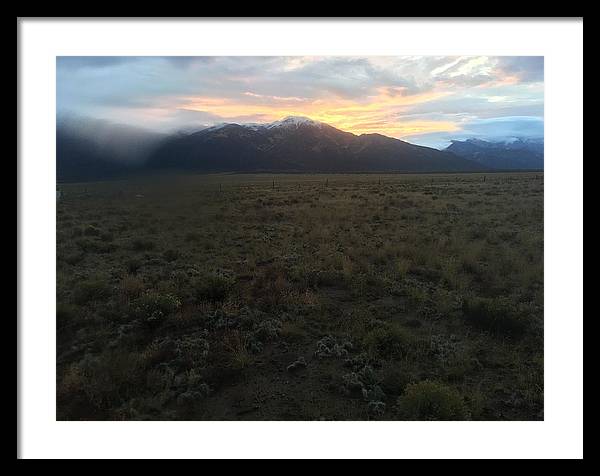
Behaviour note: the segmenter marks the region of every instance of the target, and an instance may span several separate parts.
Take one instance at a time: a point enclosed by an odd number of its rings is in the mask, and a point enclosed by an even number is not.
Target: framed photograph
[[[22,19],[18,19],[18,278],[17,458],[583,458],[583,19],[388,19],[237,19]]]

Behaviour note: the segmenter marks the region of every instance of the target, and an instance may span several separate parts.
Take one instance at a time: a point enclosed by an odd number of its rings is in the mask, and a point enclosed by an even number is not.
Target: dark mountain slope
[[[302,118],[288,118],[278,122],[262,126],[253,125],[247,126],[228,124],[203,130],[193,134],[174,137],[163,143],[149,159],[148,166],[155,169],[170,168],[203,172],[240,172],[259,171],[282,172],[384,172],[480,171],[486,167],[453,154],[415,145],[377,134],[365,134],[358,136],[327,125]]]
[[[111,179],[122,177],[132,174],[140,168],[138,164],[116,160],[112,154],[105,151],[94,142],[84,137],[74,135],[58,130],[56,137],[57,161],[57,182],[84,181],[89,181]]]
[[[377,170],[388,170],[414,172],[452,171],[472,171],[483,170],[484,167],[450,153],[427,147],[419,146],[378,134],[367,134],[359,136],[356,154],[364,166],[370,166]]]
[[[231,171],[241,171],[246,172],[263,168],[268,166],[260,156],[260,150],[268,145],[266,138],[252,129],[235,124],[229,124],[221,127],[205,129],[188,135],[180,135],[172,137],[163,142],[150,157],[147,164],[148,168],[170,168],[208,172]]]
[[[74,117],[58,118],[56,131],[57,175],[57,181],[83,181],[113,179],[139,173],[145,166],[145,162],[160,142],[165,139],[164,135],[150,132],[143,129],[111,123],[107,121],[88,118]]]
[[[481,161],[479,155],[461,157],[453,153],[415,145],[378,134],[363,134],[358,136],[306,118],[291,117],[274,123],[248,125],[224,124],[194,132],[164,136],[137,129],[94,120],[80,121],[60,121],[57,127],[57,181],[81,181],[110,179],[145,173],[160,173],[165,170],[203,173],[226,172],[304,172],[308,173],[383,172],[472,172],[490,170],[492,161]],[[456,151],[463,153],[465,148]]]

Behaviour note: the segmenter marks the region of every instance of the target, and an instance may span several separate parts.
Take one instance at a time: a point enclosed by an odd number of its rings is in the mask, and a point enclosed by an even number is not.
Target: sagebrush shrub
[[[226,358],[227,366],[232,369],[237,370],[241,370],[247,367],[251,363],[252,359],[249,352],[250,341],[251,337],[244,335],[238,330],[232,330],[226,332],[223,337],[223,346],[227,353]]]
[[[179,250],[173,249],[168,249],[163,252],[163,257],[166,261],[171,262],[176,260],[180,257],[181,253]]]
[[[99,408],[105,408],[121,404],[126,401],[142,387],[143,379],[140,364],[140,358],[138,354],[111,350],[96,356],[86,354],[84,358],[78,365],[77,373],[80,387],[90,403]]]
[[[120,284],[120,289],[125,298],[129,299],[133,299],[139,297],[144,290],[144,285],[143,280],[135,276],[129,275],[125,275]]]
[[[111,293],[111,288],[103,279],[91,279],[90,280],[81,282],[74,287],[73,294],[73,301],[78,304],[86,304],[86,303],[105,299],[109,297]]]
[[[175,346],[178,358],[181,362],[191,366],[196,366],[202,363],[208,355],[210,348],[209,342],[204,338],[194,335],[187,335],[175,341]]]
[[[411,381],[411,376],[404,370],[397,367],[397,365],[386,365],[381,372],[381,388],[387,393],[394,395],[399,395],[403,393],[406,387]]]
[[[131,245],[132,249],[136,251],[147,251],[151,250],[155,248],[155,244],[153,241],[145,239],[137,238],[133,240],[132,239]]]
[[[172,385],[175,375],[174,371],[170,367],[166,365],[160,365],[155,368],[150,369],[146,374],[146,388],[150,389],[153,391],[168,391]]]
[[[221,302],[225,300],[231,291],[233,286],[233,280],[225,276],[218,274],[209,274],[196,280],[194,284],[195,297],[199,301],[212,301]]]
[[[411,420],[463,420],[467,418],[468,414],[464,400],[460,394],[455,390],[441,383],[427,380],[416,383],[410,384],[406,387],[405,393],[397,399],[398,408],[403,418]]]
[[[133,258],[128,260],[125,264],[126,270],[127,268],[128,273],[132,274],[136,274],[139,269],[141,268],[142,264],[141,260],[140,260],[136,258]]]
[[[176,311],[181,305],[180,300],[175,296],[171,294],[163,294],[152,291],[148,291],[143,294],[132,304],[134,317],[145,319],[148,324],[157,324]]]
[[[348,357],[349,353],[353,347],[351,342],[346,339],[337,339],[334,337],[328,335],[319,340],[316,347],[315,356],[320,358],[337,357]]]
[[[396,326],[384,326],[371,329],[363,339],[363,343],[369,355],[374,358],[382,358],[386,359],[395,358],[401,358],[406,355],[411,344],[410,336],[402,329]]]
[[[170,361],[177,357],[177,349],[176,342],[168,336],[164,338],[155,338],[141,354],[144,367],[147,368],[151,368],[161,363]]]
[[[303,265],[293,270],[292,275],[292,279],[302,288],[316,289],[323,284],[324,276],[322,271]]]
[[[69,264],[71,265],[75,265],[81,262],[84,258],[85,254],[81,252],[73,252],[75,253],[70,253],[65,255],[64,257],[64,261]]]
[[[281,329],[282,323],[277,319],[267,319],[262,321],[255,327],[254,334],[255,338],[260,342],[266,342],[274,340],[278,337]]]
[[[117,249],[117,246],[113,243],[107,243],[92,239],[83,238],[78,240],[74,243],[84,252],[107,253],[111,253]]]

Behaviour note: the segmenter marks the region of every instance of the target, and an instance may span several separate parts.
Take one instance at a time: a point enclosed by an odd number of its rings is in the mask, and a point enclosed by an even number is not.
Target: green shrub
[[[177,350],[175,341],[170,337],[169,336],[162,338],[155,338],[146,348],[141,354],[144,369],[148,369],[160,364],[170,361],[177,357]]]
[[[300,267],[293,270],[292,275],[292,280],[296,282],[302,289],[306,288],[310,288],[314,289],[318,287],[321,283],[321,273],[318,269],[309,268],[304,265]]]
[[[78,283],[73,290],[73,301],[77,304],[85,304],[89,302],[106,299],[111,295],[111,287],[102,279],[97,279],[92,279]]]
[[[402,394],[409,383],[411,383],[411,377],[405,370],[401,369],[396,365],[388,365],[381,370],[381,387],[386,394],[394,395],[398,395]]]
[[[407,386],[404,394],[398,398],[397,402],[400,413],[403,418],[411,420],[462,420],[467,419],[468,415],[464,401],[460,394],[455,390],[443,384],[428,380],[410,384]]]
[[[194,284],[194,290],[195,296],[198,301],[207,301],[220,302],[224,301],[231,291],[234,283],[232,279],[219,274],[210,274],[196,280]]]
[[[194,335],[187,335],[182,337],[175,342],[178,359],[182,362],[190,366],[197,366],[204,362],[209,352],[210,346],[207,340],[201,337]]]
[[[151,291],[143,293],[132,305],[134,317],[145,319],[148,324],[158,324],[178,309],[181,305],[180,300],[175,296],[171,294],[163,294]]]
[[[498,298],[474,298],[464,299],[462,309],[465,321],[471,326],[494,333],[499,334],[518,337],[522,336],[527,330],[527,323],[523,316],[521,316],[507,300]]]
[[[121,293],[124,298],[129,299],[133,299],[139,297],[144,290],[145,286],[143,280],[138,277],[131,275],[125,275],[121,281],[119,288]]]
[[[400,358],[405,357],[411,344],[410,336],[404,330],[398,327],[388,325],[375,328],[368,332],[364,338],[363,343],[369,355],[373,358],[377,359],[381,358],[386,359]]]
[[[138,354],[110,350],[96,356],[86,355],[77,368],[79,390],[83,391],[90,403],[99,408],[108,408],[117,406],[125,402],[143,387],[143,376],[140,365],[140,358]]]
[[[282,324],[280,320],[276,319],[266,319],[257,324],[254,331],[254,337],[260,342],[266,342],[274,340],[279,336],[281,329]]]
[[[81,262],[85,256],[83,252],[78,252],[70,253],[65,255],[64,257],[64,261],[69,264],[71,265],[75,265]]]
[[[358,272],[353,275],[350,280],[349,286],[351,294],[356,298],[368,296],[380,296],[384,290],[388,285],[383,277],[372,272],[368,271],[366,272]]]
[[[132,249],[136,251],[147,251],[151,250],[155,248],[155,244],[153,241],[139,238],[135,238],[137,239],[132,240],[131,245]]]
[[[166,261],[171,262],[176,260],[180,257],[181,253],[179,250],[173,249],[167,249],[167,250],[163,252],[163,257]]]
[[[110,253],[116,250],[117,246],[113,243],[107,243],[89,239],[84,238],[76,241],[76,244],[82,251],[87,252],[106,253]]]
[[[132,274],[136,274],[139,269],[141,268],[142,264],[140,260],[136,258],[133,258],[128,260],[125,264],[128,273]]]
[[[167,392],[172,387],[175,374],[173,370],[166,365],[162,365],[151,369],[146,373],[146,388],[154,392]]]

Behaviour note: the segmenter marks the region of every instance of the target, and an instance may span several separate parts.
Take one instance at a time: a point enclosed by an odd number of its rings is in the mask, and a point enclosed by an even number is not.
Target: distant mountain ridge
[[[437,172],[472,172],[509,169],[543,168],[543,143],[529,142],[521,139],[501,144],[472,139],[453,142],[446,150],[440,150],[417,145],[379,134],[365,134],[357,135],[305,117],[291,116],[268,124],[245,124],[223,123],[199,130],[168,135],[142,133],[139,129],[116,125],[108,126],[98,121],[84,127],[77,122],[62,122],[57,125],[57,180],[62,181],[77,181],[100,180],[146,173],[158,173],[162,171],[176,171],[202,173],[233,172],[314,173],[393,172],[402,173]]]
[[[540,138],[532,139],[518,138],[514,138],[510,140],[494,141],[490,141],[478,139],[468,139],[463,141],[453,140],[450,145],[445,150],[456,155],[496,170],[543,169],[544,165],[544,141]]]

